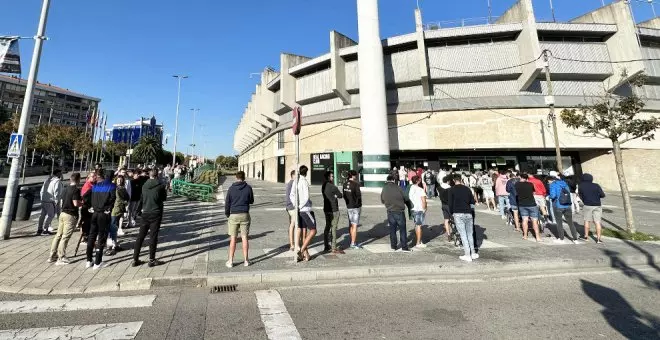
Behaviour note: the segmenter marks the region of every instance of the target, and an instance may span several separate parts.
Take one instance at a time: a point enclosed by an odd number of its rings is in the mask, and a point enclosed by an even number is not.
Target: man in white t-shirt
[[[426,245],[422,241],[422,227],[424,223],[426,210],[427,210],[427,196],[425,191],[419,185],[422,180],[420,176],[413,176],[412,180],[413,184],[410,189],[409,194],[409,198],[413,205],[412,212],[415,226],[416,242],[414,249],[426,248]]]

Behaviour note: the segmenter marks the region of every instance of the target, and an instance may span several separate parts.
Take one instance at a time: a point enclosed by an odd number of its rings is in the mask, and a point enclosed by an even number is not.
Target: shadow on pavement
[[[652,314],[641,314],[635,310],[628,301],[615,290],[582,279],[581,282],[583,291],[594,301],[604,307],[601,313],[610,326],[615,329],[623,336],[629,339],[658,339],[660,328],[660,319]],[[648,322],[652,326],[648,326],[644,321]]]

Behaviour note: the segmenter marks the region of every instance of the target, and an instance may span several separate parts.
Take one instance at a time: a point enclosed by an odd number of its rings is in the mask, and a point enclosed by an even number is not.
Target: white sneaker
[[[232,260],[228,260],[225,265],[226,265],[227,268],[232,268],[233,266],[233,262]]]
[[[105,263],[103,262],[99,263],[101,264],[95,265],[94,264],[93,269],[96,270],[100,269],[105,267]]]
[[[93,265],[91,261],[87,261],[86,264],[86,268],[91,268]]]
[[[51,227],[50,228],[49,226],[48,231],[52,233],[56,231]]]
[[[244,262],[244,266],[246,267],[250,266],[250,262],[247,260],[245,261]]]
[[[417,248],[427,248],[427,245],[423,243],[421,243],[415,246]]]
[[[478,253],[475,253],[471,255],[471,258],[474,260],[479,258],[480,257]]]
[[[563,243],[563,241],[557,238],[556,238],[552,241],[555,243]]]
[[[572,243],[578,245],[582,244],[584,243],[579,240],[573,240]]]
[[[459,259],[463,261],[470,262],[472,262],[472,257],[470,256],[462,255],[464,256],[459,256]]]

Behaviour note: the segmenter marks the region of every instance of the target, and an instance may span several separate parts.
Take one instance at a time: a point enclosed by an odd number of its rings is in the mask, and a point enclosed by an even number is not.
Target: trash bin
[[[18,221],[25,221],[30,219],[30,217],[36,196],[35,189],[25,186],[27,187],[20,187],[18,196],[17,197],[17,202],[15,202],[14,214],[13,215],[13,220]]]

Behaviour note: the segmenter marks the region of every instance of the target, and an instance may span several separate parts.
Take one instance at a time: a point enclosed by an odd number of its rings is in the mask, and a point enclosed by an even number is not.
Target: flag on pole
[[[0,73],[8,73],[21,74],[20,52],[19,47],[19,42],[18,37],[0,37]]]

